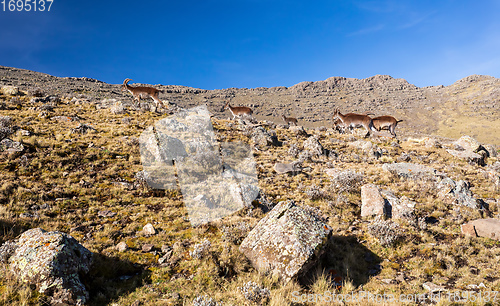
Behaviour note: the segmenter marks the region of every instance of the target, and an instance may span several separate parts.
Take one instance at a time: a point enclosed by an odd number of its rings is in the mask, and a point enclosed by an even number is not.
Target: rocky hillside
[[[331,127],[331,119],[334,109],[338,107],[343,112],[361,112],[370,111],[378,115],[390,115],[405,121],[397,127],[403,135],[434,135],[456,139],[462,135],[470,135],[482,142],[500,145],[500,134],[491,132],[500,130],[500,80],[492,77],[473,75],[458,81],[450,86],[436,86],[421,88],[415,86],[402,79],[397,79],[384,75],[379,75],[364,79],[358,79],[339,77],[333,77],[323,81],[311,82],[303,82],[290,87],[256,88],[233,88],[218,90],[208,90],[172,85],[156,85],[164,91],[159,97],[185,108],[207,103],[210,111],[220,118],[231,116],[221,111],[225,101],[231,101],[235,105],[244,105],[252,107],[257,118],[280,122],[280,113],[300,119],[302,125],[309,127],[327,126]],[[29,91],[40,87],[46,94],[76,96],[81,94],[92,100],[97,100],[105,97],[131,101],[131,95],[121,91],[120,85],[107,84],[90,78],[59,78],[44,74],[15,68],[0,67],[0,85],[13,85]]]
[[[465,303],[481,295],[480,305],[498,303],[500,287],[500,164],[497,145],[467,136],[452,138],[460,126],[449,117],[471,119],[471,111],[495,123],[498,80],[487,77],[470,77],[447,87],[417,88],[402,80],[379,76],[363,80],[332,78],[321,82],[301,83],[289,88],[230,89],[209,91],[177,86],[157,86],[165,91],[159,97],[171,102],[170,109],[159,113],[150,112],[151,101],[135,105],[130,96],[120,91],[120,87],[85,78],[59,78],[18,69],[2,67],[0,93],[0,305],[94,304],[100,305],[330,305],[348,294],[358,299],[348,305],[376,305],[383,297],[388,304],[449,304],[450,299]],[[241,143],[252,150],[249,156],[228,145],[220,145],[225,165],[219,164],[202,137],[196,138],[178,154],[193,153],[192,159],[220,170],[225,188],[216,189],[213,183],[201,183],[211,189],[193,199],[198,211],[212,210],[218,192],[227,194],[245,204],[238,211],[206,224],[191,226],[192,207],[187,204],[191,199],[180,186],[165,188],[153,179],[190,183],[193,167],[181,168],[182,160],[169,165],[165,145],[179,140],[161,130],[160,120],[171,120],[171,114],[183,119],[199,116],[210,122],[209,138],[221,144]],[[387,137],[388,133],[364,138],[362,130],[343,135],[318,119],[318,104],[330,113],[336,105],[343,110],[389,113],[405,120],[398,128],[398,138]],[[257,120],[225,120],[230,114],[221,111],[223,100],[254,107]],[[254,160],[255,178],[245,173],[229,161],[232,153]],[[298,117],[301,125],[289,127],[271,119],[281,108]],[[158,175],[144,165],[146,160],[177,167],[170,177]],[[423,115],[436,116],[436,124],[427,128],[448,137],[426,136],[422,121],[431,120]],[[211,118],[202,110],[188,116],[178,114],[204,103],[217,115]],[[171,126],[199,132],[201,124],[192,127],[175,120]],[[146,142],[149,160],[142,158],[145,131],[152,133]],[[460,113],[449,106],[459,105]],[[498,137],[490,131],[485,137]],[[293,106],[300,105],[300,114]]]

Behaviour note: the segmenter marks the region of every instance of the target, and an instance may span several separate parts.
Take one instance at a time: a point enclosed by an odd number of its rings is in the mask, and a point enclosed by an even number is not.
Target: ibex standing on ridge
[[[373,125],[372,119],[367,115],[358,114],[350,113],[345,115],[341,114],[339,110],[336,108],[333,118],[334,120],[339,119],[347,129],[348,128],[351,130],[356,127],[364,127],[368,133],[364,136],[367,137],[370,135],[370,131],[376,131]]]
[[[159,98],[159,94],[160,90],[157,89],[152,87],[140,86],[132,86],[128,85],[128,82],[132,80],[127,78],[128,79],[125,79],[122,86],[122,90],[125,91],[129,91],[133,96],[135,101],[136,99],[138,104],[139,103],[141,98],[150,97],[155,101],[155,113],[157,110],[159,104],[163,107],[165,107],[163,103]]]
[[[297,126],[298,122],[296,118],[291,117],[287,117],[283,114],[281,115],[283,119],[287,125],[292,125]]]
[[[229,109],[233,116],[233,120],[236,116],[238,116],[240,117],[244,115],[251,116],[253,113],[252,109],[248,107],[241,106],[237,107],[233,107],[227,102],[224,108],[225,109]]]
[[[372,122],[374,127],[377,131],[382,131],[380,130],[387,129],[395,138],[396,136],[395,129],[398,123],[404,120],[396,120],[394,117],[390,116],[380,116],[378,117],[372,118]]]

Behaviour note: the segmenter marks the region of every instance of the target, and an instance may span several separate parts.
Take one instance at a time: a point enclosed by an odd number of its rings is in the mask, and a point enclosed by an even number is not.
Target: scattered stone
[[[500,219],[490,218],[485,219],[479,219],[471,221],[461,226],[463,234],[471,236],[476,236],[489,238],[500,241]]]
[[[274,167],[274,169],[278,174],[282,174],[289,173],[295,174],[301,171],[302,170],[301,163],[299,162],[294,162],[290,164],[284,163],[276,163]]]
[[[435,169],[423,165],[410,163],[396,163],[390,164],[386,163],[381,168],[400,178],[411,179],[428,179],[433,178],[437,174]]]
[[[282,201],[259,222],[243,241],[239,249],[251,262],[256,269],[261,272],[268,271],[277,275],[286,282],[297,276],[299,277],[315,264],[324,251],[324,247],[331,234],[332,229],[316,216],[304,209],[295,205],[294,201]]]
[[[396,223],[390,220],[375,220],[372,224],[368,225],[368,229],[370,234],[378,240],[382,246],[387,247],[392,246],[403,238],[403,229]]]
[[[341,171],[337,171],[332,169],[332,171],[328,171],[327,173],[331,178],[332,183],[331,186],[335,191],[342,192],[350,192],[356,190],[360,187],[364,180],[363,174],[350,170]]]
[[[157,232],[156,230],[151,223],[149,223],[144,226],[142,231],[140,232],[144,235],[147,236],[151,236],[156,234]]]
[[[1,88],[1,92],[5,95],[7,95],[14,96],[19,94],[19,88],[15,86],[4,86],[2,87]]]
[[[142,249],[142,252],[146,253],[148,252],[150,252],[154,249],[154,245],[152,244],[144,244],[141,249]]]
[[[67,234],[59,232],[47,232],[40,228],[36,228],[27,231],[22,234],[17,242],[17,247],[15,251],[9,259],[9,269],[17,275],[22,282],[27,282],[35,285],[40,292],[50,296],[53,304],[83,305],[88,301],[89,295],[79,276],[88,273],[92,262],[92,253],[78,243],[74,238]]]
[[[105,211],[100,211],[98,212],[98,216],[101,217],[109,218],[113,217],[118,214],[115,212],[113,212],[109,210],[103,210]]]
[[[469,164],[483,166],[485,165],[485,159],[490,155],[488,151],[476,140],[469,136],[462,136],[461,138],[453,143],[455,149],[448,149],[447,152],[456,157],[462,159],[466,160]]]
[[[318,157],[324,155],[325,155],[325,151],[319,140],[317,136],[312,136],[305,140],[303,144],[304,150],[309,151],[312,155],[314,157]]]
[[[216,301],[212,298],[207,295],[202,295],[204,296],[199,296],[194,299],[192,303],[193,306],[222,306],[222,303],[220,303]]]
[[[24,146],[22,143],[15,141],[14,141],[10,139],[6,138],[0,141],[0,152],[11,153],[19,152],[23,152],[24,150]]]
[[[7,263],[8,259],[13,255],[15,251],[18,246],[17,246],[16,242],[12,241],[6,241],[5,243],[0,246],[0,263]]]
[[[116,249],[120,252],[123,252],[129,249],[129,248],[125,241],[124,243],[123,241],[121,242],[116,245]]]
[[[308,136],[308,135],[303,126],[289,126],[289,130],[293,133],[298,136]]]
[[[110,112],[115,115],[118,115],[125,114],[128,112],[121,101],[116,101],[114,105],[109,108]]]
[[[422,287],[427,290],[431,293],[436,293],[440,292],[447,291],[443,286],[438,285],[431,282],[427,282],[422,284]]]
[[[76,117],[62,116],[54,116],[49,119],[61,122],[71,122],[76,121],[80,118]]]
[[[404,196],[399,199],[392,193],[387,191],[383,191],[382,193],[387,202],[385,203],[390,205],[391,218],[396,220],[397,219],[407,220],[411,223],[417,222],[415,212],[416,202],[412,201],[408,198]]]
[[[384,218],[388,217],[388,213],[386,207],[385,200],[382,196],[377,186],[370,184],[366,184],[361,187],[361,217],[374,217],[379,216]]]
[[[438,193],[438,197],[449,200],[453,203],[457,205],[466,206],[475,209],[480,209],[484,208],[483,201],[480,201],[474,198],[472,193],[470,190],[470,183],[465,181],[461,180],[457,182],[449,178],[445,178],[437,185]]]
[[[265,147],[271,145],[276,145],[278,141],[274,131],[270,132],[265,129],[259,126],[254,128],[251,134],[251,139],[253,143],[259,147]]]
[[[250,281],[246,283],[245,283],[243,287],[238,287],[238,288],[245,298],[246,299],[255,303],[262,304],[270,298],[270,290],[264,287],[259,286],[257,283]]]
[[[206,239],[201,243],[197,244],[196,243],[193,250],[189,252],[190,256],[197,259],[200,259],[208,255],[211,245],[210,241]]]
[[[96,132],[97,130],[91,126],[89,125],[80,123],[76,128],[71,129],[71,133],[85,134],[91,132]]]

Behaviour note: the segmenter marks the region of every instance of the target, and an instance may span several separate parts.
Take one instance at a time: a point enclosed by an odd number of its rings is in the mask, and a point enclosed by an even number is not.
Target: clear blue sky
[[[0,11],[0,65],[34,70],[57,76],[85,76],[111,83],[121,83],[126,77],[141,83],[189,86],[206,89],[237,87],[254,87],[291,86],[302,81],[318,81],[333,76],[364,78],[379,74],[387,74],[397,78],[403,78],[418,86],[447,85],[471,74],[483,74],[500,77],[500,0],[420,0],[416,1],[390,0],[375,1],[321,0],[316,1],[274,0],[130,1],[54,0],[50,12],[8,12]]]

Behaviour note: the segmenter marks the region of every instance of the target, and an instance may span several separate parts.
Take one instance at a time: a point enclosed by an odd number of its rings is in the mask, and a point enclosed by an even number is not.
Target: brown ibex
[[[395,129],[398,123],[404,121],[402,120],[396,120],[394,117],[390,116],[381,116],[373,118],[372,117],[372,121],[374,128],[378,131],[380,131],[384,129],[389,130],[390,134],[396,137]]]
[[[159,98],[159,94],[160,90],[157,89],[152,87],[140,86],[132,86],[128,85],[128,82],[132,80],[127,78],[128,79],[125,79],[122,86],[122,90],[125,91],[129,91],[133,96],[135,101],[136,99],[138,104],[139,103],[141,98],[147,98],[148,96],[152,98],[155,102],[155,111],[157,111],[158,105],[165,107],[163,103]]]
[[[364,136],[366,137],[370,135],[370,131],[376,131],[373,125],[372,120],[368,115],[357,114],[353,113],[349,113],[344,115],[340,113],[339,109],[336,109],[334,114],[333,119],[339,119],[345,127],[350,129],[352,131],[353,128],[360,127],[364,127],[368,133]]]
[[[225,109],[229,109],[233,116],[233,120],[236,116],[238,116],[240,117],[244,115],[251,116],[253,113],[252,109],[248,107],[242,106],[233,107],[227,102],[224,108]]]

